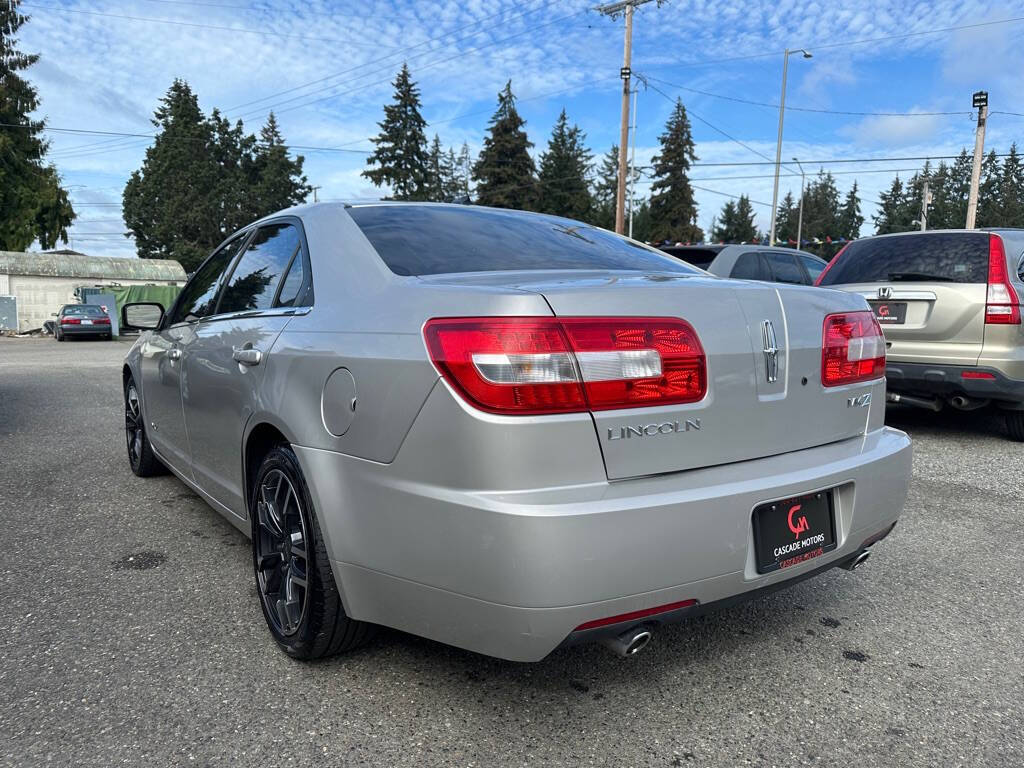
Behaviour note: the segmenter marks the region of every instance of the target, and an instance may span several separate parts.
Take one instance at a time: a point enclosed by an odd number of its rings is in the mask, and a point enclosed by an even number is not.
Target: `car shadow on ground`
[[[886,411],[886,424],[893,427],[912,433],[923,431],[935,435],[948,435],[953,432],[965,433],[981,437],[987,436],[1009,440],[1003,414],[998,408],[991,406],[971,411],[961,411],[948,406],[939,412],[912,406],[888,404]]]

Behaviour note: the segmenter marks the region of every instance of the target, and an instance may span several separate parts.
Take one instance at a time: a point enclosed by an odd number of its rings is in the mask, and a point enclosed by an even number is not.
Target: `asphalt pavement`
[[[836,570],[771,596],[661,631],[643,654],[623,660],[596,646],[562,649],[537,665],[499,661],[387,629],[356,653],[312,665],[292,660],[278,650],[267,631],[255,596],[248,541],[172,476],[140,480],[129,471],[124,449],[120,367],[128,343],[0,338],[0,765],[522,766],[1024,766],[1024,645],[1020,624],[1024,586],[1024,445],[1010,442],[997,415],[891,410],[889,420],[915,439],[914,479],[901,524],[857,573]]]

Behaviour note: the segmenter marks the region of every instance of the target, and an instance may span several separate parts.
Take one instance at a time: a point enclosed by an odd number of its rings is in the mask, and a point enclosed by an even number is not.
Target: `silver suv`
[[[940,410],[946,403],[964,411],[994,404],[1004,410],[1011,438],[1024,442],[1024,328],[1021,323],[1020,297],[1024,294],[1024,230],[997,229],[989,230],[951,230],[884,235],[855,241],[838,253],[816,284],[839,288],[863,295],[871,306],[886,335],[889,400]]]

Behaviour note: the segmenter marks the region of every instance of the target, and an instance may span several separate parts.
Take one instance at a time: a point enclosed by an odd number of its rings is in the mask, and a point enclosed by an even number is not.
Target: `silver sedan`
[[[385,625],[488,655],[523,661],[538,661],[563,644],[600,639],[623,656],[639,652],[660,625],[785,586],[835,566],[856,567],[895,525],[907,493],[912,448],[906,434],[884,426],[885,341],[863,297],[836,291],[716,278],[641,244],[566,218],[465,206],[375,203],[366,205],[318,204],[277,213],[229,237],[194,274],[173,306],[126,305],[123,324],[144,329],[123,368],[127,446],[131,469],[142,477],[168,469],[251,539],[254,573],[268,628],[284,652],[307,660],[350,649],[365,641],[374,625]]]

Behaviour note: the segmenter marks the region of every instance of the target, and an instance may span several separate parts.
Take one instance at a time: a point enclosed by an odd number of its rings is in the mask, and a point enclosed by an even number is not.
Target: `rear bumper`
[[[479,492],[395,480],[393,468],[332,452],[294,446],[307,478],[347,612],[355,618],[392,627],[480,653],[518,661],[540,661],[586,622],[688,600],[704,606],[792,581],[851,559],[869,538],[892,527],[903,508],[910,476],[911,444],[906,434],[886,427],[854,439],[757,460],[659,476],[516,492]],[[829,488],[835,488],[837,549],[804,563],[766,575],[756,572],[751,517],[758,504]]]
[[[983,366],[966,366],[905,363],[889,360],[886,365],[887,386],[889,390],[899,393],[948,397],[960,394],[972,397],[1012,402],[1024,402],[1024,380],[1011,379],[995,368]],[[988,374],[993,378],[964,378],[964,372],[969,375]]]
[[[110,325],[90,325],[86,326],[78,325],[59,326],[61,334],[67,336],[108,336],[112,334],[112,329]]]

